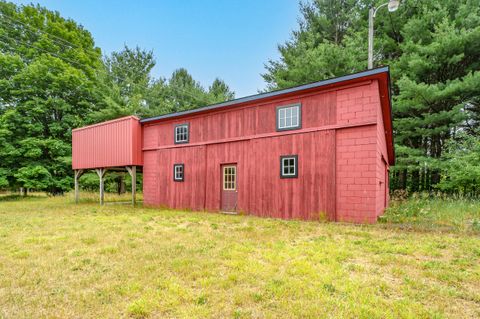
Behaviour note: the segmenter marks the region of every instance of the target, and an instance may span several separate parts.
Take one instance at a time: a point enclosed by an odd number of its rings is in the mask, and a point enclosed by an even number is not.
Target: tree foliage
[[[464,195],[477,196],[480,194],[480,139],[478,138],[480,131],[475,135],[467,134],[463,132],[459,134],[453,139],[449,140],[446,144],[445,150],[442,155],[441,178],[438,188],[445,191],[459,193]]]
[[[62,18],[58,12],[53,12],[39,6],[20,6],[0,0],[0,188],[16,188],[21,187],[54,193],[61,193],[72,188],[71,155],[71,129],[81,126],[127,115],[150,116],[199,107],[233,98],[234,94],[223,81],[216,79],[207,91],[184,69],[176,70],[169,79],[154,79],[151,73],[156,63],[153,52],[125,46],[122,50],[103,57],[100,49],[96,47],[90,33],[72,20]]]
[[[231,99],[235,95],[221,79],[215,79],[208,91],[192,77],[185,68],[176,69],[168,79],[162,78],[155,79],[151,75],[152,70],[156,63],[153,53],[139,48],[132,49],[126,46],[123,50],[112,54],[104,59],[105,65],[105,72],[101,80],[105,94],[105,107],[89,116],[92,123],[128,115],[134,115],[145,117],[187,110]]]
[[[477,1],[430,0],[418,1],[402,1],[399,10],[391,14],[384,8],[376,15],[374,57],[377,65],[387,64],[391,66],[393,85],[393,115],[397,162],[392,171],[392,188],[401,188],[415,191],[433,189],[440,180],[446,143],[459,132],[465,131],[472,134],[479,125],[480,111],[479,105],[480,89],[480,10]],[[303,18],[297,31],[293,32],[292,39],[279,47],[280,60],[268,62],[264,76],[269,89],[281,88],[363,70],[367,63],[367,34],[368,8],[372,5],[378,5],[386,1],[348,0],[341,1],[317,0],[301,5]]]
[[[70,158],[71,154],[71,128],[83,125],[85,115],[96,109],[100,105],[97,87],[97,71],[102,67],[100,50],[94,46],[90,33],[74,22],[63,18],[57,13],[49,11],[43,8],[30,6],[20,7],[4,2],[0,2],[0,65],[0,161],[2,165],[0,180],[2,186],[18,187],[33,188],[58,194],[71,188]]]

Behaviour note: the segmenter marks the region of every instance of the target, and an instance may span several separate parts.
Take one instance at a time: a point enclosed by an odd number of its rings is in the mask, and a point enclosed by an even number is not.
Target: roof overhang
[[[293,87],[245,97],[232,100],[195,109],[172,113],[143,119],[139,122],[143,124],[148,124],[174,118],[178,118],[212,112],[221,109],[231,108],[262,101],[263,102],[281,97],[283,98],[300,94],[307,94],[311,92],[333,89],[339,87],[369,80],[378,80],[379,86],[379,91],[387,145],[388,161],[390,165],[394,165],[395,161],[395,157],[393,137],[392,112],[391,99],[390,76],[389,67],[385,66],[356,73],[302,85]]]

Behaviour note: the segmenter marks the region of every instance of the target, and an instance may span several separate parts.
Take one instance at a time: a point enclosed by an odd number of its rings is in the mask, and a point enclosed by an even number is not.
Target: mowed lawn
[[[480,318],[480,237],[474,225],[480,219],[480,206],[468,201],[459,212],[467,226],[447,229],[404,227],[396,224],[397,215],[380,224],[366,226],[343,224],[274,220],[252,217],[128,207],[124,205],[108,205],[101,207],[94,203],[73,204],[70,197],[34,198],[0,201],[0,318],[339,318]]]

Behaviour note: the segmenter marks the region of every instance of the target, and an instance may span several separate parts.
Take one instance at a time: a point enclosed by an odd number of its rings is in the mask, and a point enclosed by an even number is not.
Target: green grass
[[[392,201],[385,215],[380,218],[380,222],[387,224],[394,227],[398,227],[420,231],[433,230],[437,231],[458,232],[465,232],[475,234],[480,234],[480,200],[447,198],[431,198],[426,195],[414,195],[410,200]]]
[[[395,203],[381,224],[373,225],[357,225],[275,220],[197,212],[172,211],[130,207],[125,205],[108,205],[100,207],[94,203],[73,204],[70,197],[33,197],[26,200],[0,201],[0,318],[305,318],[480,318],[480,236],[466,226],[471,218],[478,218],[479,203],[424,202],[430,213],[399,217],[402,211],[414,211],[414,203]],[[438,220],[459,216],[453,228],[420,227],[427,218],[417,217],[434,214]],[[417,225],[406,230],[398,227],[399,223]]]

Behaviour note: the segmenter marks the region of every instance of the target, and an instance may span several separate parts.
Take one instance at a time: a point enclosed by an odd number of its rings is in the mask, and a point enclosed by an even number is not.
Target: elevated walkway
[[[135,205],[136,199],[136,178],[137,168],[142,169],[143,165],[142,142],[142,128],[139,120],[135,115],[121,118],[92,125],[79,128],[72,130],[72,167],[74,171],[75,185],[75,199],[77,203],[79,199],[79,179],[87,170],[94,170],[99,177],[100,195],[100,204],[104,205],[104,178],[107,171],[126,171],[132,176],[132,204]]]

